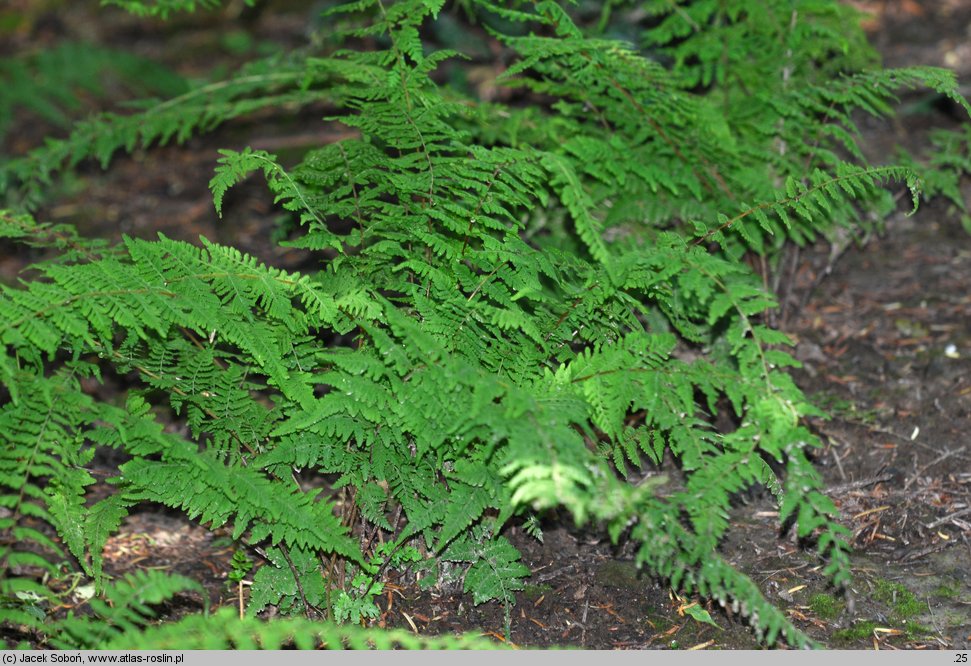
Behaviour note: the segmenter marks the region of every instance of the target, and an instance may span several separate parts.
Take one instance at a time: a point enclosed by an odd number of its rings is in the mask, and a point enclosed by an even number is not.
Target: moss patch
[[[873,621],[861,621],[853,624],[851,627],[837,631],[833,635],[834,639],[841,642],[854,642],[868,638],[873,635],[874,629],[880,625]]]
[[[851,627],[837,631],[833,635],[833,639],[837,642],[845,645],[866,640],[873,636],[875,628],[886,626],[873,621],[862,621],[854,623]],[[931,629],[913,621],[907,621],[900,629],[907,640],[921,640],[934,633]]]
[[[908,640],[917,640],[925,638],[935,633],[931,629],[913,621],[908,621],[902,628]]]
[[[896,619],[905,620],[914,617],[924,610],[924,605],[911,591],[901,584],[881,579],[877,579],[873,598],[888,605]]]
[[[960,585],[955,583],[952,581],[946,581],[948,582],[943,582],[931,592],[934,597],[944,599],[950,599],[958,597],[960,594]]]
[[[808,603],[811,610],[818,618],[826,620],[834,620],[840,615],[845,605],[843,602],[837,599],[832,595],[820,593],[811,596]]]

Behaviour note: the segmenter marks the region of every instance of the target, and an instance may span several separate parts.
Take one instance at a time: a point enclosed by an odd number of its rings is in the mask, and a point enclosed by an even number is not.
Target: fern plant
[[[91,604],[93,614],[89,616],[69,616],[54,622],[50,647],[63,650],[132,649],[248,649],[280,650],[295,647],[299,649],[474,649],[479,650],[502,649],[502,645],[488,639],[470,634],[438,637],[421,637],[399,630],[387,631],[297,619],[262,622],[253,618],[236,618],[229,607],[212,614],[206,613],[186,616],[178,621],[154,626],[155,606],[180,594],[195,593],[207,601],[206,592],[197,582],[183,577],[155,571],[130,574],[108,586],[103,599],[92,599]]]
[[[100,551],[131,506],[146,500],[164,503],[213,528],[225,525],[266,559],[254,578],[248,613],[273,606],[287,613],[366,620],[388,565],[403,566],[418,556],[465,567],[464,586],[476,603],[497,600],[509,610],[529,573],[502,528],[558,507],[637,545],[637,561],[679,588],[711,596],[747,615],[759,637],[806,646],[808,639],[718,552],[734,494],[762,483],[779,501],[780,520],[815,542],[834,585],[849,582],[847,533],[810,462],[816,440],[801,418],[818,413],[785,371],[797,362],[783,349],[790,341],[763,320],[776,301],[744,258],[749,251],[771,255],[788,240],[800,243],[888,208],[882,184],[903,180],[916,197],[920,182],[910,167],[868,165],[858,149],[853,110],[890,113],[895,88],[926,85],[963,103],[950,72],[927,68],[887,71],[876,69],[846,11],[831,0],[771,0],[752,13],[747,2],[645,2],[643,45],[621,44],[577,23],[569,7],[545,0],[527,8],[476,0],[465,7],[491,25],[524,24],[496,37],[514,56],[501,82],[523,89],[520,106],[481,101],[435,82],[441,67],[461,54],[429,48],[421,32],[443,9],[438,0],[362,1],[333,10],[335,52],[260,61],[227,82],[211,84],[129,116],[105,115],[84,121],[71,136],[5,166],[2,183],[21,208],[0,214],[0,236],[45,248],[57,256],[36,266],[34,276],[0,295],[0,382],[5,388],[2,529],[28,549],[6,548],[0,560],[3,595],[51,595],[35,574],[56,569],[68,554],[110,599]],[[321,101],[358,136],[312,150],[292,169],[261,150],[223,151],[210,186],[218,212],[230,187],[257,172],[292,218],[287,243],[319,255],[318,271],[284,272],[221,244],[131,239],[112,247],[36,221],[28,214],[55,173],[91,155],[107,163],[115,150],[193,134],[260,107]],[[277,646],[283,633],[223,614],[141,634],[135,624],[100,644],[157,645],[179,632],[225,627],[216,644],[246,646],[251,635]],[[99,446],[120,449],[128,456],[107,498],[89,507],[87,465]],[[81,383],[108,372],[131,383],[122,405],[95,399]],[[306,471],[334,476],[355,507],[337,518],[334,498],[298,482]],[[44,630],[36,614],[14,603],[0,608],[0,619]],[[630,468],[660,467],[669,456],[681,472],[645,478]],[[124,3],[149,13],[196,3]],[[599,27],[607,32],[623,4],[607,3]],[[186,424],[186,438],[164,428],[162,419]],[[327,643],[358,640],[337,632]]]
[[[0,58],[0,81],[4,88],[4,94],[0,101],[0,139],[5,138],[16,113],[28,111],[52,124],[62,128],[70,127],[72,119],[76,119],[82,107],[81,99],[85,97],[96,99],[109,97],[105,82],[119,83],[139,97],[154,93],[168,98],[183,93],[186,86],[185,82],[169,70],[150,61],[121,51],[98,47],[92,44],[67,43],[20,57]]]

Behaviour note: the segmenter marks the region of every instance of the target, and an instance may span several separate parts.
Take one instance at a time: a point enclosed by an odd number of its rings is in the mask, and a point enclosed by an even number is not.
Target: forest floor
[[[908,218],[903,210],[888,221],[885,231],[840,253],[825,243],[786,256],[781,328],[793,337],[802,366],[796,380],[832,417],[811,422],[825,445],[814,456],[846,526],[852,531],[854,583],[845,597],[827,587],[819,558],[777,528],[777,511],[767,496],[740,497],[721,554],[752,579],[802,630],[830,648],[968,648],[971,643],[971,330],[971,239],[952,210],[933,201]],[[604,649],[689,648],[759,648],[749,626],[729,611],[707,604],[715,625],[696,621],[686,609],[697,598],[679,598],[664,582],[638,572],[626,547],[612,547],[599,533],[578,530],[554,514],[546,518],[542,543],[512,529],[509,535],[533,573],[513,610],[507,637],[503,609],[493,604],[475,605],[457,589],[420,590],[411,575],[390,574],[378,624],[426,633],[480,630],[523,647],[562,645]],[[257,182],[239,187],[226,200],[231,227],[216,220],[207,186],[219,148],[241,148],[247,144],[285,154],[329,139],[340,131],[310,112],[279,125],[260,117],[232,124],[184,146],[159,148],[116,159],[106,173],[90,164],[37,216],[44,221],[76,223],[85,235],[152,237],[160,231],[173,238],[195,240],[201,234],[284,268],[299,268],[304,256],[269,243],[274,215],[271,199]],[[240,33],[220,33],[199,20],[135,31],[136,20],[118,16],[113,22],[78,20],[52,0],[16,38],[40,47],[70,39],[92,39],[160,58],[185,74],[210,61],[214,33],[226,51],[225,62],[263,40],[290,43],[302,38],[309,3],[287,2],[284,12],[267,11],[239,28]],[[106,549],[106,570],[113,575],[151,566],[187,575],[205,584],[215,605],[236,604],[235,591],[226,584],[233,542],[161,507],[144,506],[128,518]],[[964,81],[971,75],[971,1],[875,0],[855,3],[875,12],[868,27],[888,66],[928,64],[957,68]],[[894,144],[921,145],[932,127],[955,127],[959,117],[931,96],[904,97],[898,120],[864,122],[869,151],[880,157]],[[23,118],[0,151],[14,155],[37,143],[42,135]],[[24,266],[25,256],[1,252],[0,278],[11,280]],[[197,609],[199,601],[186,597],[164,609],[171,617]]]

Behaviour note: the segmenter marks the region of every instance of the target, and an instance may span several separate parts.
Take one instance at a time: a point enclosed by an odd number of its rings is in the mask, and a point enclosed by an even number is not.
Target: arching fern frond
[[[191,615],[176,622],[122,635],[100,644],[99,649],[143,649],[154,650],[163,649],[250,650],[255,649],[276,650],[294,647],[299,649],[426,650],[451,650],[468,649],[481,650],[504,649],[503,645],[484,637],[473,634],[456,635],[424,636],[401,630],[366,629],[352,624],[343,626],[298,618],[282,619],[266,622],[251,618],[240,619],[230,608],[223,608],[211,616]]]
[[[227,190],[259,171],[282,209],[292,213],[289,244],[310,252],[321,264],[305,274],[279,270],[225,245],[126,239],[115,248],[86,241],[71,230],[0,212],[0,236],[61,255],[41,262],[23,283],[0,289],[0,380],[11,398],[0,409],[11,447],[2,464],[0,529],[34,549],[0,551],[2,571],[53,571],[67,553],[111,596],[122,590],[105,585],[100,550],[131,504],[161,501],[214,528],[222,526],[266,555],[252,585],[251,615],[265,608],[359,620],[378,613],[372,602],[397,547],[463,566],[465,587],[476,603],[497,599],[509,609],[528,572],[501,530],[522,515],[563,507],[579,523],[605,524],[611,537],[635,542],[638,562],[676,585],[737,606],[768,641],[809,642],[780,610],[717,554],[734,495],[758,484],[768,486],[800,536],[815,539],[832,581],[845,585],[849,575],[846,537],[807,454],[818,442],[800,420],[817,412],[785,371],[797,364],[763,315],[777,303],[742,257],[805,242],[888,209],[887,181],[904,181],[916,197],[920,183],[913,168],[869,165],[857,145],[853,110],[887,113],[898,88],[921,84],[958,99],[954,78],[936,69],[875,71],[856,31],[843,38],[838,28],[853,15],[830,0],[807,0],[796,13],[788,1],[643,3],[653,22],[642,37],[668,57],[591,33],[568,7],[548,1],[513,9],[476,1],[471,8],[498,15],[490,30],[514,52],[502,78],[529,105],[484,103],[440,83],[459,67],[457,52],[430,49],[422,35],[444,5],[439,0],[365,1],[335,8],[335,41],[378,48],[258,62],[225,82],[206,85],[128,116],[102,116],[0,171],[0,187],[16,186],[30,205],[57,171],[92,156],[107,162],[116,150],[186,137],[258,108],[327,100],[347,131],[291,168],[264,150],[223,151],[210,186],[220,215]],[[145,628],[148,604],[182,588],[170,581],[155,594],[123,596],[115,623],[89,645],[167,645],[176,637],[214,646],[431,645],[403,637],[316,625],[193,617],[172,628]],[[86,465],[94,446],[114,447],[128,455],[108,499],[89,504]],[[90,387],[106,375],[125,377],[125,407],[96,399]],[[308,477],[349,488],[344,518]],[[39,602],[0,609],[5,620],[39,626]],[[45,591],[30,574],[5,577],[3,593]],[[138,11],[161,14],[199,2],[127,3]],[[350,515],[392,549],[352,536]],[[57,540],[34,528],[27,517],[55,527]],[[678,467],[668,475],[656,474],[667,457]],[[62,633],[79,641],[84,620]]]
[[[181,593],[192,592],[202,597],[204,607],[208,609],[208,596],[204,588],[197,582],[185,577],[158,571],[138,571],[112,583],[105,590],[104,599],[94,598],[89,601],[94,616],[72,616],[56,622],[57,630],[53,643],[58,649],[96,649],[127,634],[137,634],[156,617],[155,606]]]

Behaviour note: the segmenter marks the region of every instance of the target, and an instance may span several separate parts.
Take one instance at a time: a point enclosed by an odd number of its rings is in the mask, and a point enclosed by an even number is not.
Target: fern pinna
[[[555,506],[637,544],[637,561],[678,586],[735,605],[766,640],[809,641],[752,583],[717,554],[734,494],[761,483],[779,500],[781,523],[795,522],[799,536],[815,538],[834,584],[849,581],[847,536],[808,459],[816,440],[800,419],[816,412],[784,370],[797,362],[782,349],[789,341],[762,320],[775,301],[742,257],[748,251],[771,252],[788,239],[801,243],[886,205],[881,183],[904,179],[915,193],[919,183],[909,168],[866,165],[857,146],[851,110],[887,113],[896,86],[928,85],[961,101],[952,74],[927,68],[884,72],[858,53],[859,31],[843,34],[849,11],[828,0],[769,1],[753,15],[744,2],[644,2],[648,23],[634,46],[583,30],[565,6],[544,0],[526,10],[479,1],[466,4],[516,57],[501,80],[524,91],[528,107],[481,101],[436,83],[441,66],[461,54],[427,49],[421,32],[442,8],[442,1],[363,1],[334,10],[335,41],[388,47],[265,61],[207,94],[194,91],[130,117],[104,116],[86,121],[74,135],[0,168],[4,181],[28,208],[52,173],[93,153],[106,161],[115,149],[191,133],[261,106],[329,100],[336,119],[358,135],[311,151],[292,169],[261,150],[224,151],[210,186],[219,212],[227,189],[258,171],[292,219],[289,244],[320,254],[318,272],[283,272],[220,244],[128,239],[113,248],[11,211],[0,215],[0,235],[58,253],[0,299],[1,380],[9,394],[2,408],[4,531],[32,548],[5,547],[2,557],[5,620],[40,627],[47,589],[25,573],[34,565],[53,573],[65,549],[105,591],[101,547],[131,506],[146,499],[173,506],[213,528],[224,525],[267,560],[255,576],[249,608],[366,620],[384,567],[422,553],[436,562],[461,562],[475,603],[496,599],[510,607],[529,572],[501,531]],[[378,550],[335,517],[333,500],[298,483],[304,471],[336,476],[336,486],[349,486],[362,520],[390,541]],[[128,455],[109,497],[89,507],[84,497],[93,480],[83,469],[98,446],[121,449]],[[133,383],[124,406],[95,400],[80,382],[108,372]],[[684,479],[655,476],[629,483],[630,467],[659,466],[667,454],[677,461]],[[600,17],[604,32],[629,7],[610,1]],[[225,644],[244,645],[245,622],[227,626]],[[353,567],[354,577],[336,590],[335,560]],[[162,428],[161,415],[187,424],[185,438]],[[712,424],[721,411],[736,425],[725,432]],[[56,528],[59,542],[34,526],[38,520]],[[751,44],[763,44],[767,58],[747,57]]]

